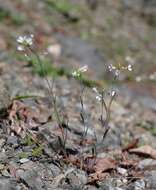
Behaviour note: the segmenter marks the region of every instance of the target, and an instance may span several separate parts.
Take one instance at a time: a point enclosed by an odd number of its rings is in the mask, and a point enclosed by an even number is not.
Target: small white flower
[[[26,40],[27,45],[31,46],[33,43],[32,38],[31,37],[27,37]]]
[[[111,64],[108,66],[108,69],[110,72],[116,69],[116,67]]]
[[[82,72],[86,72],[88,70],[88,66],[86,65],[82,67],[77,70],[82,73]]]
[[[79,77],[80,75],[81,74],[77,71],[73,71],[72,74],[73,77]]]
[[[24,46],[20,45],[18,47],[17,45],[17,50],[20,51],[24,51],[25,50]]]
[[[101,95],[97,95],[96,98],[96,100],[101,101],[102,99]]]
[[[24,35],[26,36],[19,36],[16,41],[21,45],[26,46],[31,46],[33,43],[33,38],[34,36],[32,34],[29,36]]]
[[[115,70],[115,76],[118,77],[120,73],[120,70],[116,69],[118,70]]]
[[[111,92],[111,96],[114,97],[116,95],[116,91],[114,90]]]
[[[17,38],[17,42],[20,44],[22,44],[24,41],[24,37],[20,36]]]
[[[93,87],[92,89],[93,91],[96,95],[96,100],[101,101],[102,100],[102,96],[98,91],[96,87]]]
[[[97,88],[95,87],[93,87],[92,90],[96,93],[98,94]]]
[[[114,69],[112,69],[112,65],[110,65],[109,64],[108,69],[110,72]]]
[[[132,65],[129,64],[127,68],[128,71],[132,71]]]

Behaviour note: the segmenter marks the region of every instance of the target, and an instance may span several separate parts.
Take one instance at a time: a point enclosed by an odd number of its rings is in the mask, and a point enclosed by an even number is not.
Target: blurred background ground
[[[107,0],[101,1],[88,0],[80,1],[50,1],[52,0],[42,1],[9,1],[1,2],[1,27],[0,25],[1,33],[0,39],[1,45],[1,59],[4,60],[6,49],[15,52],[15,45],[14,43],[17,36],[23,33],[34,33],[39,47],[44,51],[48,46],[50,51],[54,45],[55,47],[55,54],[59,54],[59,47],[62,53],[61,57],[57,62],[64,66],[76,64],[81,65],[88,64],[91,69],[93,69],[93,74],[105,80],[105,64],[118,63],[125,63],[126,57],[130,57],[134,65],[134,70],[133,72],[134,78],[141,75],[141,77],[146,78],[144,75],[148,76],[155,73],[155,34],[156,30],[155,11],[155,2],[139,0],[135,1],[124,0],[112,1]],[[146,80],[137,87],[132,87],[136,90],[141,91],[140,94],[147,94],[155,96],[154,75],[152,80]],[[55,55],[57,60],[60,55]],[[130,75],[128,79],[132,79]]]

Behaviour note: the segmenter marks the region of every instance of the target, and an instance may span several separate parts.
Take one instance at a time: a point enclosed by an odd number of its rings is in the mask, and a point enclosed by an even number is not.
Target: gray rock
[[[10,178],[0,177],[0,190],[17,190],[17,185],[16,180]]]
[[[135,190],[145,189],[146,187],[145,180],[141,179],[142,180],[135,181],[134,186],[135,184]]]
[[[145,173],[145,177],[147,185],[146,189],[155,190],[156,188],[156,171],[152,171]]]
[[[29,169],[35,168],[36,164],[35,162],[31,161],[24,163],[20,166],[20,169],[27,170],[31,170]]]
[[[2,149],[2,148],[5,143],[5,139],[1,138],[0,141],[0,149]]]
[[[0,111],[1,113],[3,109],[8,107],[10,103],[10,96],[9,91],[6,85],[5,84],[2,80],[1,78],[0,80]]]
[[[150,97],[140,97],[142,98],[138,98],[138,102],[140,99],[141,104],[148,108],[153,109],[151,110],[156,111],[156,102],[154,98]]]
[[[99,189],[102,190],[124,190],[124,189],[117,187],[113,187],[111,184],[107,183],[109,184],[105,183],[103,184],[102,185]]]
[[[24,172],[24,170],[23,169],[19,169],[17,170],[16,171],[16,176],[20,178],[20,176],[22,176]]]
[[[123,0],[123,4],[125,8],[139,9],[141,9],[143,5],[143,0]]]
[[[7,160],[7,156],[4,152],[0,152],[0,162],[5,162]]]
[[[40,139],[45,145],[45,150],[46,154],[51,155],[55,152],[59,151],[59,149],[60,151],[62,147],[61,146],[60,141],[58,137],[59,136],[56,136],[53,130],[54,130],[54,125],[50,122],[46,124],[41,127],[40,126],[40,130],[38,134],[38,139]]]
[[[125,190],[125,188],[120,186],[122,185],[120,184],[121,185],[117,185],[117,179],[110,179],[112,178],[102,181],[104,182],[99,182],[99,184],[100,188],[98,189],[103,190]]]
[[[69,180],[71,185],[73,189],[83,189],[84,186],[87,182],[87,177],[84,171],[78,170],[76,170],[72,172],[67,175],[68,180]]]
[[[150,168],[151,170],[153,170],[151,169],[156,170],[156,160],[152,159],[143,159],[145,160],[141,160],[138,165],[139,168],[142,169],[147,169],[148,168],[149,169]]]
[[[146,6],[156,6],[156,1],[154,0],[143,0],[143,4]]]
[[[156,6],[156,1],[154,0],[123,0],[123,4],[128,7],[131,8],[139,7],[142,8],[140,7],[152,6]]]
[[[12,177],[10,173],[9,173],[7,169],[5,169],[1,171],[2,175],[6,177]]]
[[[71,172],[67,175],[63,184],[63,188],[72,189],[78,190],[79,189],[83,189],[83,188],[87,182],[87,177],[84,171],[83,171],[76,169],[75,170]],[[65,182],[68,181],[68,183]]]
[[[97,190],[97,188],[96,187],[91,185],[86,185],[88,186],[85,186],[84,190]]]
[[[0,170],[3,170],[5,166],[3,165],[5,164],[0,164]]]
[[[129,97],[131,101],[133,100],[137,101],[146,108],[148,108],[154,111],[155,113],[156,109],[156,103],[155,99],[151,96],[148,96],[148,94],[145,94],[142,90],[141,92],[136,90],[137,89],[130,88],[126,85],[122,85],[122,87],[119,87],[120,93],[121,94],[126,97]]]
[[[97,0],[87,0],[87,2],[89,6],[92,10],[95,10],[97,8],[99,1]]]
[[[17,145],[18,143],[18,138],[15,136],[9,136],[7,140],[7,144],[13,145]]]
[[[125,190],[135,190],[135,184],[133,183],[131,184],[129,184],[128,187],[127,186]]]
[[[43,183],[38,174],[38,173],[39,172],[34,169],[30,170],[28,170],[23,173],[22,172],[20,177],[22,181],[23,180],[25,184],[27,184],[28,187],[33,190],[45,190],[45,187]]]
[[[60,175],[61,171],[62,172],[60,168],[53,164],[50,164],[49,167],[52,173],[53,177],[55,177],[59,175]]]
[[[149,18],[149,16],[153,16],[154,17],[155,14],[156,16],[156,10],[155,12],[156,5],[156,1],[154,0],[123,0],[123,4],[124,8],[126,8],[131,9],[140,13],[144,13],[144,14],[147,18],[148,20]],[[155,19],[155,18],[151,18],[154,19]]]
[[[105,67],[104,65],[106,61],[104,57],[101,52],[100,52],[90,43],[79,38],[69,36],[57,35],[56,38],[62,46],[62,54],[68,61],[65,62],[68,63],[72,63],[70,64],[72,65],[67,65],[67,67],[73,65],[74,66],[75,63],[79,65],[80,66],[88,65],[91,70],[93,73],[92,77],[95,79],[96,78],[102,77],[102,76],[105,71]]]

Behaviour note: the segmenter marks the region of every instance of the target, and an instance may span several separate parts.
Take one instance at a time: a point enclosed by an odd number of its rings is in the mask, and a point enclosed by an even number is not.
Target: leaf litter
[[[67,163],[71,163],[75,166],[86,171],[88,174],[88,184],[95,184],[99,181],[101,181],[111,176],[113,171],[114,174],[126,177],[127,179],[132,178],[136,179],[143,176],[137,171],[138,159],[131,159],[129,153],[134,154],[145,156],[148,156],[152,158],[156,159],[156,150],[151,147],[147,145],[137,148],[135,148],[138,144],[138,139],[135,139],[119,151],[115,150],[113,151],[117,158],[119,153],[123,156],[117,161],[114,154],[113,157],[115,158],[108,157],[97,157],[93,156],[79,157],[73,155],[69,155],[63,160]],[[36,112],[28,106],[23,102],[18,100],[14,100],[11,107],[8,111],[9,115],[8,117],[11,122],[10,129],[13,132],[17,135],[21,136],[25,136],[24,133],[27,134],[27,129],[31,132],[34,142],[38,142],[37,138],[36,133],[38,126],[39,128],[43,121],[39,122],[40,113],[37,109],[41,110],[37,106]],[[9,168],[11,175],[15,175],[15,168],[10,166]],[[79,146],[84,146],[85,143],[80,143]],[[50,115],[46,115],[47,121],[49,116]],[[90,142],[86,140],[89,146]]]

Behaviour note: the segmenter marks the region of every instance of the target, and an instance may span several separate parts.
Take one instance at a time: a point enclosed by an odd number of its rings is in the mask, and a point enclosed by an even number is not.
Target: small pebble
[[[119,174],[127,176],[128,174],[127,175],[127,170],[123,168],[119,167],[118,166],[117,171]]]
[[[7,144],[16,145],[18,144],[18,138],[15,136],[9,136],[7,140]]]
[[[23,158],[18,161],[22,164],[30,161],[30,160],[26,158]]]
[[[0,164],[0,170],[3,170],[4,169],[4,165],[2,164]]]

